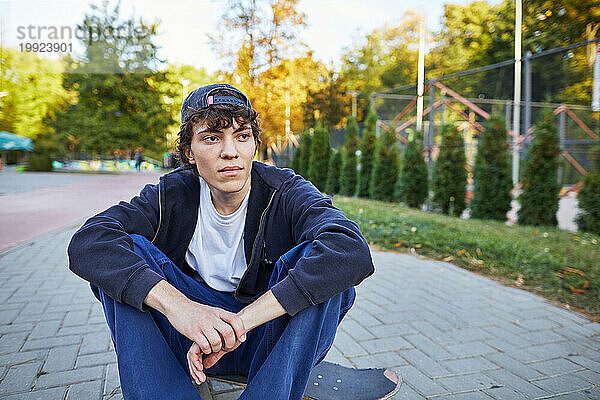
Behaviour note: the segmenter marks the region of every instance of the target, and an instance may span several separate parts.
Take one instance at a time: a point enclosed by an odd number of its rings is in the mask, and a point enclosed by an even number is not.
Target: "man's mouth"
[[[226,167],[219,170],[217,171],[227,176],[234,176],[238,174],[242,169],[241,167],[233,166],[231,167]]]

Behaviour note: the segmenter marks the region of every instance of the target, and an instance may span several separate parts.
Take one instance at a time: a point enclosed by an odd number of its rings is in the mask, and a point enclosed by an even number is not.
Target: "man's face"
[[[253,158],[256,150],[256,143],[249,123],[241,126],[234,120],[232,126],[221,131],[210,129],[206,123],[200,123],[195,126],[188,157],[190,163],[196,165],[199,175],[206,181],[214,195],[219,194],[224,195],[238,193],[245,195],[250,187],[250,178]]]

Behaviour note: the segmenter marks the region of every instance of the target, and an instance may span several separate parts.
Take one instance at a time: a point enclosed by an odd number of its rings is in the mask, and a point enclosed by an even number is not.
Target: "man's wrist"
[[[186,301],[187,297],[165,280],[161,280],[154,286],[152,288],[144,300],[144,303],[160,312],[166,316],[176,307],[181,304],[182,301]]]

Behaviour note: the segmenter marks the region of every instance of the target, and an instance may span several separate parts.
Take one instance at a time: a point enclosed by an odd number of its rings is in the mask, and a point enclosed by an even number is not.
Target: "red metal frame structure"
[[[491,115],[470,101],[440,82],[433,82],[433,85],[441,90],[443,94],[448,95],[478,115],[485,119],[489,119]],[[462,117],[479,132],[483,132],[486,129],[480,124],[473,120],[451,101],[446,98],[442,98],[434,103],[434,109],[438,108],[442,104],[446,105],[452,110]],[[585,132],[594,139],[598,139],[598,136],[565,105],[561,105],[554,110],[554,114],[557,115],[563,112],[567,115]],[[405,108],[398,114],[394,118],[388,126],[381,121],[378,121],[379,126],[387,130],[391,130],[393,125],[397,124],[417,103],[417,96],[415,96]],[[401,133],[402,131],[416,122],[417,117],[415,116],[395,128],[397,138],[406,144],[407,140]],[[561,155],[583,175],[587,173],[585,169],[566,151],[562,151]],[[509,128],[508,133],[513,137],[517,136],[517,145],[534,138],[533,131],[533,126],[527,132],[529,137],[522,135],[517,135]],[[562,197],[573,191],[578,192],[582,185],[582,181],[578,183],[568,190],[561,194]],[[431,112],[430,106],[423,111],[423,117]],[[521,185],[517,185],[513,190],[517,189]],[[424,89],[429,90],[429,84]]]

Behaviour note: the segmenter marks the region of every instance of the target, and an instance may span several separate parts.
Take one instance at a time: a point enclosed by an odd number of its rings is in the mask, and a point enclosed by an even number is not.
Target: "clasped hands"
[[[174,314],[168,316],[171,323],[178,331],[194,342],[187,353],[188,366],[192,377],[199,385],[206,380],[205,370],[215,365],[223,355],[236,349],[245,341],[247,331],[241,319],[238,315],[219,308],[190,301]]]

